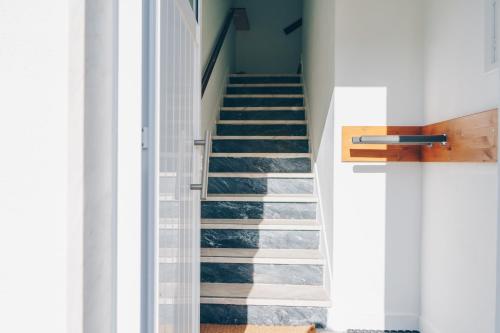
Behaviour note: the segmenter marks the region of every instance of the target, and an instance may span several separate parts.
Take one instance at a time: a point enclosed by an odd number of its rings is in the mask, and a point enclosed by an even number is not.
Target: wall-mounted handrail
[[[399,145],[431,145],[438,143],[442,145],[447,145],[447,137],[445,133],[441,135],[378,135],[366,136],[352,137],[352,144],[376,144]]]
[[[218,58],[219,54],[221,50],[230,27],[233,17],[234,13],[234,9],[230,9],[230,10],[226,17],[222,28],[220,31],[213,49],[207,65],[203,73],[202,80],[202,98],[205,91]]]
[[[287,35],[291,33],[302,26],[303,20],[302,22],[302,18],[299,19],[283,29],[284,33]]]
[[[191,184],[191,190],[197,190],[201,191],[201,199],[204,200],[207,198],[208,190],[208,182],[209,160],[210,156],[209,155],[212,148],[211,132],[207,129],[204,140],[195,140],[194,143],[195,146],[204,146],[203,160],[201,184]]]

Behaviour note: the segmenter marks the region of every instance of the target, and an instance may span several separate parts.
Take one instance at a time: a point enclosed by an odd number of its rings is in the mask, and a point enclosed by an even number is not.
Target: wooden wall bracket
[[[492,163],[497,162],[498,128],[498,109],[491,110],[424,126],[343,126],[342,131],[342,162],[477,162]],[[446,145],[435,144],[431,146],[413,145],[393,145],[373,144],[361,145],[352,143],[352,137],[375,135],[440,135],[446,133],[448,142]]]

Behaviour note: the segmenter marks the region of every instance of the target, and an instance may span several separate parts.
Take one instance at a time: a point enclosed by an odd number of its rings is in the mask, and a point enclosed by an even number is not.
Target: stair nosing
[[[301,106],[288,106],[290,107],[282,106],[273,106],[271,107],[222,107],[221,106],[220,111],[232,112],[245,111],[305,111],[305,107]]]
[[[217,124],[226,125],[307,125],[307,120],[219,120],[218,119]]]
[[[263,141],[282,140],[287,140],[302,141],[309,140],[309,136],[222,136],[218,135],[216,136],[212,136],[212,140],[259,140]]]
[[[221,201],[226,202],[261,202],[284,203],[318,203],[318,198],[313,195],[286,195],[244,195],[240,194],[232,195],[224,195],[208,195],[204,201],[213,202]]]
[[[250,249],[228,248],[201,248],[201,262],[210,263],[232,263],[236,264],[241,263],[247,263],[287,265],[324,265],[325,261],[319,250],[306,250],[260,249],[254,250]]]
[[[303,87],[303,83],[247,83],[233,84],[231,83],[227,85],[227,87],[234,88],[241,88],[250,87],[248,88],[257,87],[264,87],[262,88],[269,87],[278,87],[278,88],[282,87],[286,88],[293,87]]]
[[[306,259],[284,258],[266,258],[244,257],[217,256],[201,256],[201,263],[228,264],[246,264],[279,265],[311,265],[324,266],[325,264],[324,259]]]
[[[231,77],[299,77],[303,76],[301,74],[285,73],[261,73],[245,74],[241,74],[233,73],[228,75]]]
[[[224,283],[201,283],[200,301],[204,304],[223,304],[246,305],[271,305],[294,306],[328,307],[330,303],[326,289],[322,286],[303,285],[265,284],[256,283],[252,284]],[[250,290],[269,288],[274,294],[270,293],[266,293],[266,297],[251,295],[246,297],[235,295],[230,295],[231,291],[238,288],[244,288]],[[305,295],[320,294],[322,297],[311,297],[304,299],[302,294],[300,298],[292,296],[294,292],[301,290]],[[225,292],[227,296],[213,291],[216,287]]]
[[[313,179],[315,174],[311,173],[260,173],[238,172],[209,172],[208,175],[209,178],[283,178],[288,179],[286,178],[295,179]]]
[[[285,98],[283,99],[290,98],[304,98],[304,94],[279,94],[273,93],[275,94],[226,94],[222,97],[227,98]]]
[[[308,225],[294,224],[290,225],[280,224],[278,225],[264,224],[214,224],[203,223],[201,225],[201,229],[222,230],[264,230],[297,231],[320,231],[322,227],[318,224],[314,225]]]
[[[214,224],[222,224],[226,223],[230,224],[234,224],[238,223],[243,224],[275,224],[273,225],[280,224],[286,224],[290,225],[297,224],[316,224],[318,220],[314,219],[226,219],[216,218],[212,219],[208,218],[203,218],[205,219],[201,219],[201,223]]]
[[[310,153],[215,153],[211,152],[209,157],[234,157],[238,158],[246,157],[269,158],[278,158],[276,159],[283,158],[311,158],[312,154]]]

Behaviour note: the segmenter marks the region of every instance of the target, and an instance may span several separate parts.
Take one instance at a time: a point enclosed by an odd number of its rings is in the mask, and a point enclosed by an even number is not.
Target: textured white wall
[[[332,30],[331,19],[334,14],[334,2],[330,0],[312,0],[303,2],[303,60],[303,79],[306,89],[307,114],[309,125],[311,148],[314,154],[314,160],[317,188],[320,199],[321,222],[323,226],[323,234],[322,251],[327,258],[328,268],[326,278],[326,287],[331,291],[331,259],[333,255],[333,190],[334,186],[333,177],[333,153],[334,149],[333,132],[333,102],[332,97],[334,85],[334,35]]]
[[[0,263],[0,309],[1,315],[0,332],[46,332],[67,333],[66,320],[67,271],[68,165],[68,113],[69,5],[67,1],[57,0],[48,3],[30,0],[21,2],[0,1],[0,95],[0,150],[3,154],[0,169]]]
[[[301,48],[301,42],[302,38],[300,28],[288,35],[284,34],[283,29],[298,19],[302,17],[302,0],[234,0],[234,6],[246,8],[247,14],[249,18],[250,26],[250,31],[238,31],[236,39],[236,70],[251,73],[296,73],[299,63]]]
[[[448,163],[444,164],[428,164],[424,165],[423,188],[422,300],[422,333],[472,332],[494,333],[495,318],[496,260],[498,218],[498,165]],[[486,73],[485,68],[485,2],[474,0],[427,0],[426,5],[425,71],[426,83],[425,116],[426,124],[498,107],[500,90],[498,71]]]
[[[423,83],[422,34],[422,2],[410,0],[336,0],[335,5],[335,26],[334,157],[334,172],[333,289],[333,316],[336,329],[358,328],[371,329],[418,329],[419,301],[420,273],[421,169],[420,164],[385,164],[341,163],[341,127],[349,125],[422,125]]]
[[[202,132],[212,128],[218,116],[229,73],[233,71],[234,67],[235,47],[235,31],[232,24],[221,50],[204,95],[201,102],[201,128]],[[210,57],[211,53],[228,12],[232,5],[232,0],[203,0],[201,10],[201,66],[202,71],[205,69]]]

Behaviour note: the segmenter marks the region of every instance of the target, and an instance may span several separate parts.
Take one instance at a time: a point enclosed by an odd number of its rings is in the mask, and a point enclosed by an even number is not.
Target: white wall
[[[302,0],[234,0],[234,7],[246,8],[250,24],[250,31],[238,31],[236,39],[236,70],[249,73],[296,73],[299,63],[301,48],[301,33],[300,29],[296,30],[288,35],[284,34],[283,29],[298,19],[302,17]]]
[[[212,128],[218,116],[226,86],[228,75],[234,70],[235,44],[235,30],[232,24],[221,50],[201,103],[201,129],[203,132]],[[205,69],[210,57],[211,53],[229,10],[232,6],[232,0],[203,0],[201,8],[201,66],[202,71]]]
[[[328,260],[327,272],[325,279],[327,289],[331,291],[331,262],[333,247],[333,171],[333,110],[332,97],[334,85],[334,36],[331,23],[331,18],[334,14],[334,2],[330,0],[312,0],[303,2],[303,62],[303,79],[306,90],[307,113],[311,144],[311,148],[314,154],[314,165],[318,195],[320,196],[320,216],[323,229],[323,235],[322,252]]]
[[[420,274],[421,165],[412,163],[370,164],[341,162],[341,126],[354,125],[422,125],[423,88],[422,29],[422,2],[412,0],[335,0],[335,32],[334,151],[333,264],[333,316],[335,329],[418,329]]]
[[[498,165],[448,163],[444,164],[425,164],[423,177],[422,307],[422,333],[472,332],[494,332],[495,322],[496,271],[498,186]],[[425,74],[426,78],[425,122],[430,123],[498,107],[500,90],[498,71],[485,73],[485,9],[483,1],[471,0],[426,0]]]
[[[67,273],[68,163],[68,99],[69,5],[67,1],[58,0],[48,3],[30,0],[22,2],[0,1],[0,92],[0,149],[2,156],[0,179],[0,263],[0,311],[2,315],[0,322],[0,332],[46,332],[67,333],[66,320]]]

